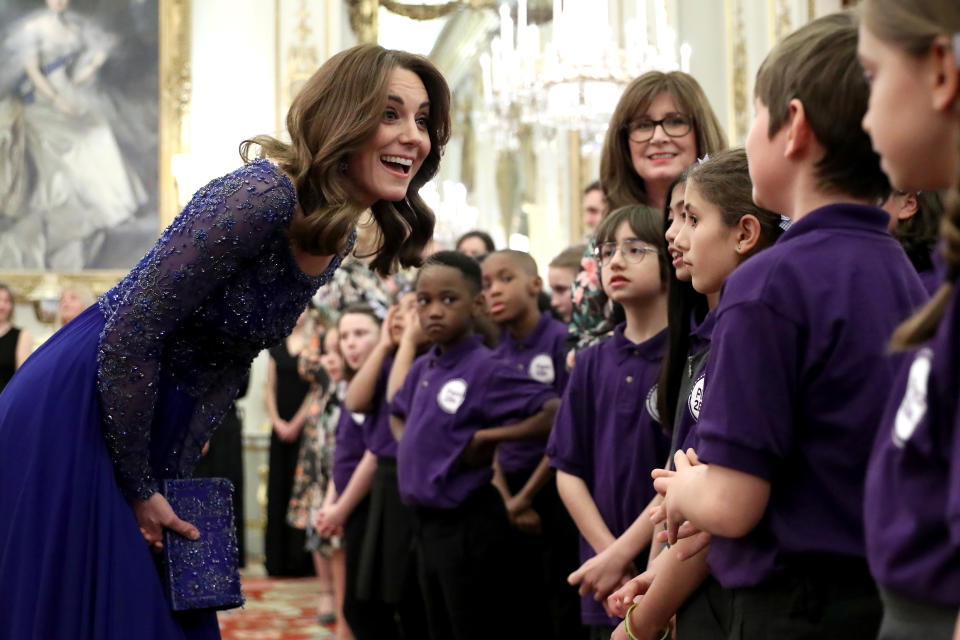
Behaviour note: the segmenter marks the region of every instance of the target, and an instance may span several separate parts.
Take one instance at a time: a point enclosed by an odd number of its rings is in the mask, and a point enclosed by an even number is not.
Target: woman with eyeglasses
[[[727,144],[720,124],[699,84],[688,73],[651,71],[635,79],[624,91],[611,118],[601,157],[600,182],[610,211],[633,204],[642,204],[663,211],[671,182],[688,166],[698,158],[726,148]],[[572,366],[575,353],[609,335],[623,315],[619,312],[611,318],[612,308],[600,287],[592,261],[595,247],[591,240],[584,255],[584,268],[577,276],[572,288],[573,309],[570,330],[571,351],[567,363]]]

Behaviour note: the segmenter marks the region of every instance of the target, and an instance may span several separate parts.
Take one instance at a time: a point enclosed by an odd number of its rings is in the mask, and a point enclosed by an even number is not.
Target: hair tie
[[[791,219],[783,215],[780,215],[780,219],[779,228],[783,231],[787,231],[791,227],[792,223]]]

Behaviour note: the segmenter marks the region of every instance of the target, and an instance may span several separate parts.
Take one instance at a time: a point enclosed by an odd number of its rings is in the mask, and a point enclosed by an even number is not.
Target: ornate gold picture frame
[[[155,185],[156,193],[150,195],[156,211],[156,224],[140,224],[146,229],[141,235],[146,242],[145,246],[135,248],[139,256],[147,250],[157,235],[177,214],[178,196],[172,166],[174,156],[187,150],[187,124],[191,100],[190,35],[191,0],[111,0],[124,8],[150,6],[145,16],[133,15],[132,20],[156,20],[157,61],[149,61],[157,76],[156,105],[142,105],[141,114],[156,110],[156,179],[147,181]],[[44,268],[4,268],[3,246],[0,242],[0,281],[10,285],[18,297],[24,301],[50,295],[52,289],[80,282],[98,295],[113,286],[136,262],[111,269],[81,269],[59,270]],[[34,14],[24,15],[23,7],[27,4],[16,0],[0,0],[0,14],[5,8],[11,16],[20,8],[20,19],[27,20]],[[81,0],[73,0],[71,8],[81,15],[87,5]],[[74,74],[84,60],[79,56],[72,60]],[[91,157],[87,160],[96,168],[98,157]],[[1,139],[8,132],[0,132]],[[0,170],[0,181],[4,177]],[[43,3],[33,3],[42,7]]]

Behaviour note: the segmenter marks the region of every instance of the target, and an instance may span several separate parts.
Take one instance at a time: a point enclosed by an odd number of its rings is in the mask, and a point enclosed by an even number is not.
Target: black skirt
[[[398,486],[396,458],[379,457],[377,463],[370,495],[368,519],[360,554],[357,582],[357,596],[364,600],[375,600],[391,604],[399,604],[410,575],[414,569],[415,551],[413,539],[414,519],[412,510],[401,502]]]

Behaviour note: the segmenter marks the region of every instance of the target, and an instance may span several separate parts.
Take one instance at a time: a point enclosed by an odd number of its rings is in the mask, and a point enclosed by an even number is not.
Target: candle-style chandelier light
[[[623,90],[632,79],[649,70],[689,70],[691,48],[686,42],[677,47],[677,32],[667,25],[666,0],[654,0],[649,8],[647,0],[633,1],[635,17],[626,22],[624,46],[619,46],[610,26],[607,0],[553,0],[553,17],[549,40],[541,42],[541,27],[527,21],[527,0],[518,0],[516,23],[509,4],[500,5],[500,34],[491,41],[490,51],[480,56],[487,127],[497,147],[515,147],[517,130],[524,124],[548,130],[578,131],[585,147],[600,146],[610,118]],[[654,39],[649,39],[648,16],[650,7],[653,11]]]

